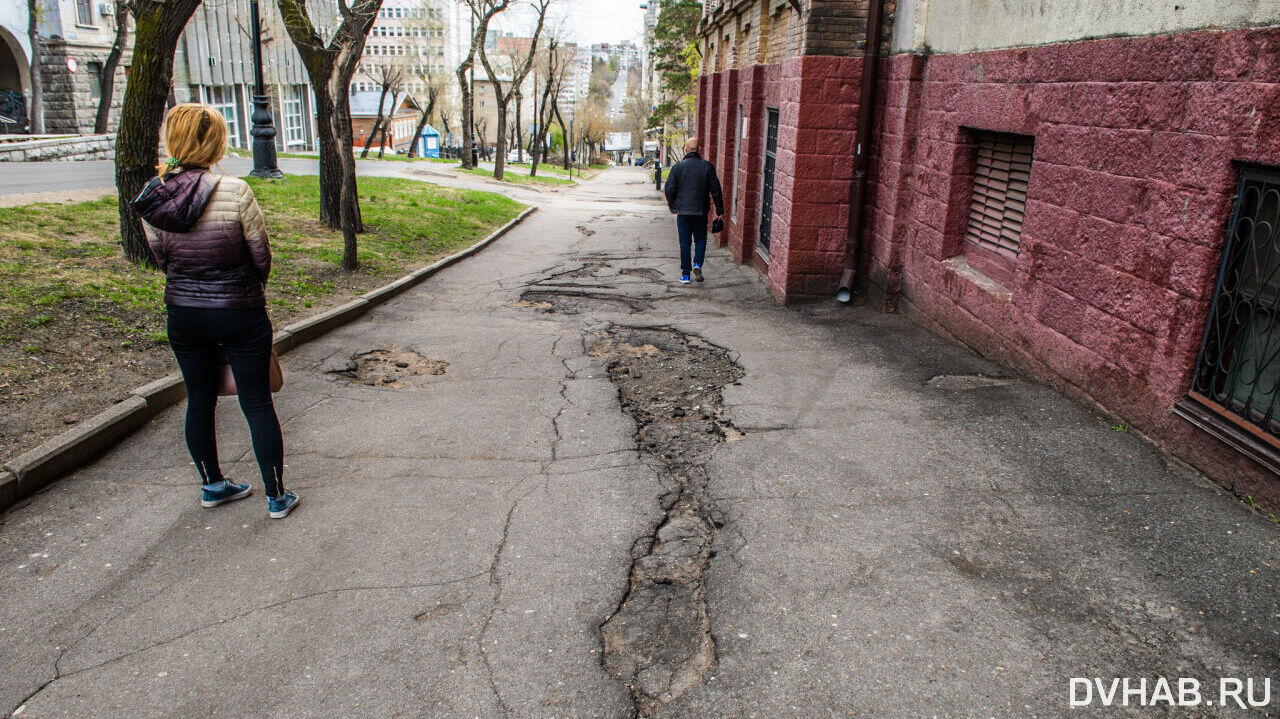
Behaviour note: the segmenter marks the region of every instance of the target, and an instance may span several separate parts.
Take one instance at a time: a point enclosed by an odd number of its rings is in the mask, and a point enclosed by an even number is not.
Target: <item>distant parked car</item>
[[[646,165],[648,161],[646,158],[641,157],[639,158],[635,158],[633,162],[634,166],[640,167]]]

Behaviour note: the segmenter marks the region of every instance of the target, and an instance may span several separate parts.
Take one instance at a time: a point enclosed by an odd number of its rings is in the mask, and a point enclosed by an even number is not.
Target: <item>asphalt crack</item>
[[[716,662],[716,648],[705,598],[705,571],[714,555],[713,539],[725,522],[710,498],[705,464],[716,447],[724,441],[729,423],[722,418],[722,388],[744,376],[726,349],[669,328],[634,328],[614,326],[589,350],[592,355],[607,359],[610,379],[617,386],[622,409],[634,418],[636,447],[657,469],[669,491],[662,498],[663,515],[652,532],[638,539],[633,546],[628,588],[614,612],[600,625],[604,669],[628,686],[637,717],[648,717],[701,684]]]

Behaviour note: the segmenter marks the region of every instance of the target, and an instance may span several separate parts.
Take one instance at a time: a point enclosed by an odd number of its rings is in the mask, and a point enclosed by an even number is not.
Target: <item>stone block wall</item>
[[[44,84],[45,130],[50,133],[88,134],[93,132],[99,100],[93,97],[89,63],[104,63],[110,48],[55,39],[42,41],[44,56],[41,73]],[[115,81],[111,116],[108,129],[113,131],[117,125],[126,81],[126,69],[131,61],[131,52],[126,52],[117,68]],[[67,58],[74,59],[78,67],[73,74],[67,67]]]
[[[0,143],[0,162],[43,161],[67,161],[113,159],[115,154],[115,134],[87,135],[58,138],[35,139]]]

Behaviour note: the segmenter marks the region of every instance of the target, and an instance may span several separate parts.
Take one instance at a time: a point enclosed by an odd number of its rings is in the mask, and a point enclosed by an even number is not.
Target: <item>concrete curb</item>
[[[58,478],[96,458],[162,411],[186,399],[186,390],[179,373],[173,373],[131,391],[123,401],[0,466],[0,512],[49,485]],[[280,355],[353,321],[371,309],[414,287],[440,271],[480,251],[504,235],[538,208],[532,206],[473,246],[449,256],[358,298],[308,319],[290,325],[275,334],[274,347]]]

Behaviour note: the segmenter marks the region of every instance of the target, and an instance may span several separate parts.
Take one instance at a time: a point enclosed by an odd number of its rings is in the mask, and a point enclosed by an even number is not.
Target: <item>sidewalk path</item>
[[[1067,714],[1068,677],[1258,677],[1280,677],[1280,528],[1111,423],[897,317],[829,305],[780,309],[754,273],[712,250],[705,283],[679,287],[672,223],[641,170],[626,168],[547,199],[542,210],[494,245],[354,323],[285,356],[287,384],[277,401],[285,428],[289,483],[304,500],[287,521],[268,520],[240,413],[227,401],[220,412],[221,449],[229,475],[254,482],[253,498],[204,511],[182,444],[182,411],[171,410],[97,462],[0,517],[0,715],[23,706],[25,717],[633,717],[1059,717]],[[354,384],[341,374],[355,355],[377,349],[410,350],[447,364],[439,375],[359,365]],[[1170,711],[1173,716],[1219,716],[1217,707]]]

